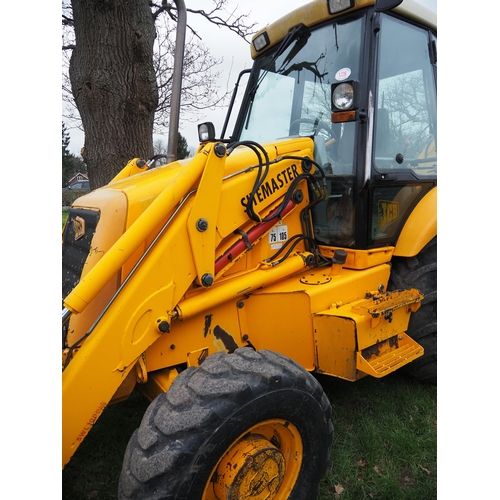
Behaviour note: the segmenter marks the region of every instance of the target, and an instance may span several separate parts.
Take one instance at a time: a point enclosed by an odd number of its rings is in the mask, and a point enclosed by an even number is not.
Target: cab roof
[[[354,6],[335,14],[330,14],[328,6],[328,0],[312,0],[304,5],[288,13],[276,21],[270,24],[256,33],[252,39],[252,43],[260,35],[265,32],[270,42],[264,49],[257,51],[253,43],[251,45],[251,55],[253,59],[282,40],[292,28],[300,24],[310,27],[327,20],[332,19],[350,12],[354,12],[360,9],[374,5],[377,0],[354,0]],[[437,32],[437,14],[414,0],[404,0],[399,6],[394,8],[394,11],[403,16],[427,26]]]

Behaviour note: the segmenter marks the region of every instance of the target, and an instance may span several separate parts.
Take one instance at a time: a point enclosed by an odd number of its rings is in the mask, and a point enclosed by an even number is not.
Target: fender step
[[[356,353],[356,368],[362,372],[377,378],[381,378],[423,355],[424,351],[423,347],[418,344],[405,333],[401,333],[362,351]]]

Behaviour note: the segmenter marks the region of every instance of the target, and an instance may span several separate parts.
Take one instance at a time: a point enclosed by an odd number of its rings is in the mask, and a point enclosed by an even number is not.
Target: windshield
[[[329,24],[309,32],[305,27],[284,50],[279,46],[256,61],[252,81],[250,85],[250,97],[240,135],[240,140],[251,140],[262,143],[295,136],[313,136],[315,140],[315,160],[322,164],[338,162],[341,155],[343,161],[353,165],[354,133],[347,133],[350,127],[354,131],[355,123],[343,124],[331,124],[331,85],[342,80],[359,80],[361,42],[364,22],[361,18],[348,22]],[[343,148],[340,143],[342,135],[347,140]],[[282,53],[276,57],[281,49]]]

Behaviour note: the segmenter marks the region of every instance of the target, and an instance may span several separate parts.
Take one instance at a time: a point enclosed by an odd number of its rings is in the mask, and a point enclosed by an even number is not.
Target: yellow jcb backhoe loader
[[[354,382],[364,376],[382,377],[402,367],[423,381],[436,379],[436,166],[436,16],[411,0],[313,0],[255,34],[250,48],[254,62],[231,137],[224,138],[230,113],[219,139],[211,122],[199,125],[200,145],[194,157],[156,167],[147,159],[133,158],[109,184],[76,200],[63,231],[63,386],[63,468],[109,403],[125,400],[136,388],[152,400],[139,429],[131,436],[120,475],[119,499],[221,500],[226,499],[314,499],[327,466],[333,431],[330,403],[313,374],[326,374]],[[185,28],[185,4],[177,0],[180,36]],[[180,94],[179,65],[173,91]],[[171,124],[175,137],[178,121]]]

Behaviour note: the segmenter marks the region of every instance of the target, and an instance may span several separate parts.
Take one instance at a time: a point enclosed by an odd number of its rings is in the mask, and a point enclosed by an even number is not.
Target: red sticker
[[[341,68],[343,69],[338,70],[336,74],[335,75],[335,79],[338,81],[342,81],[348,78],[351,74],[351,70],[348,68]]]

